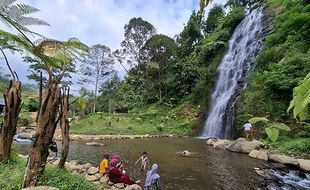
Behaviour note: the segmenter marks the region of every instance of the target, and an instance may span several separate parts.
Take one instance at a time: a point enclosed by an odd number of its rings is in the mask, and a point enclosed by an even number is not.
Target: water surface
[[[251,158],[246,155],[221,150],[217,150],[207,145],[205,140],[190,138],[152,138],[148,139],[131,140],[129,139],[123,140],[110,140],[98,141],[107,145],[103,147],[86,146],[84,142],[70,142],[69,160],[79,160],[83,162],[90,162],[93,164],[98,165],[101,155],[106,152],[113,154],[120,154],[125,163],[125,171],[135,178],[144,179],[145,173],[139,172],[139,165],[134,164],[143,151],[147,151],[150,162],[159,164],[159,173],[161,177],[161,182],[163,189],[180,190],[211,190],[238,189],[242,190],[249,189],[253,189],[263,187],[263,179],[256,174],[253,169],[255,167],[261,167],[264,162]],[[199,155],[191,157],[183,157],[175,153],[186,149],[193,152],[199,152]],[[19,152],[26,153],[29,145],[18,144],[17,148]]]

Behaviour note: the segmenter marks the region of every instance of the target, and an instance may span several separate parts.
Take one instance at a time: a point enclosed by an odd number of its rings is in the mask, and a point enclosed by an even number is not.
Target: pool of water
[[[139,165],[134,164],[143,151],[147,151],[150,162],[159,164],[159,173],[161,177],[161,183],[163,189],[180,190],[205,190],[238,189],[242,190],[249,189],[259,189],[264,188],[264,179],[255,173],[253,167],[261,167],[264,162],[251,158],[246,155],[221,150],[217,150],[207,145],[205,140],[190,138],[149,138],[151,139],[127,140],[105,140],[100,142],[107,145],[102,147],[87,146],[85,142],[71,142],[68,160],[78,160],[84,162],[89,162],[95,165],[98,165],[101,155],[106,152],[112,154],[120,154],[125,164],[125,169],[129,175],[137,179],[144,179],[146,174],[139,171]],[[26,155],[29,150],[30,144],[16,144],[17,151]],[[197,152],[200,154],[190,157],[183,157],[175,153],[183,150],[188,150],[193,152]]]

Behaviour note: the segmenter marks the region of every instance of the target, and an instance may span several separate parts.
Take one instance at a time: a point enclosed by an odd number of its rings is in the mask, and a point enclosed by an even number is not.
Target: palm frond
[[[2,6],[3,7],[6,7],[14,3],[15,2],[17,1],[15,0],[0,0],[0,10]]]

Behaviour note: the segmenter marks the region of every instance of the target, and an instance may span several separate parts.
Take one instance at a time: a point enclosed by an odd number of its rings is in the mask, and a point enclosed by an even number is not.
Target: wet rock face
[[[297,160],[299,164],[300,168],[308,172],[310,172],[310,160],[301,159],[297,159]]]

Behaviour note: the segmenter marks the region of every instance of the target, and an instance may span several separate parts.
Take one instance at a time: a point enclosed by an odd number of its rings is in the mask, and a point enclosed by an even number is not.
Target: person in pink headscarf
[[[130,185],[132,184],[136,184],[140,183],[140,180],[135,181],[131,179],[128,175],[123,172],[123,164],[119,155],[114,155],[116,156],[113,156],[111,161],[110,162],[107,174],[108,174],[109,180],[114,183],[122,183]]]

